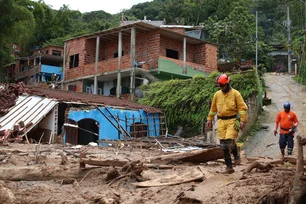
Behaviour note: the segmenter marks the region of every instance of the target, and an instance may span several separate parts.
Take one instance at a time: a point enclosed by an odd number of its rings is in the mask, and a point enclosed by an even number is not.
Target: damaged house
[[[39,85],[44,86],[53,80],[60,81],[62,78],[63,53],[63,47],[50,45],[40,48],[36,47],[32,50],[32,56],[19,56],[19,52],[15,56],[15,63],[7,68],[7,76],[9,81],[13,81],[22,82],[27,85]]]
[[[144,22],[135,22],[112,29],[107,30],[74,38],[66,41],[64,47],[64,58],[63,89],[72,91],[98,94],[103,95],[115,95],[119,97],[122,95],[128,95],[132,96],[136,87],[142,84],[147,80],[146,75],[150,74],[161,80],[166,80],[176,78],[190,78],[197,74],[205,75],[217,70],[217,46],[201,39],[201,33],[196,36],[187,35],[188,32],[185,27],[179,28],[179,32],[171,27],[163,27]]]
[[[0,117],[0,141],[29,140],[41,141],[45,143],[53,143],[58,139],[64,139],[64,142],[72,144],[86,144],[103,140],[119,140],[143,137],[152,137],[166,135],[167,128],[164,114],[161,110],[147,106],[138,104],[112,97],[94,95],[90,95],[83,93],[72,92],[54,89],[35,87],[26,87],[16,98],[15,103],[11,102],[12,106]]]

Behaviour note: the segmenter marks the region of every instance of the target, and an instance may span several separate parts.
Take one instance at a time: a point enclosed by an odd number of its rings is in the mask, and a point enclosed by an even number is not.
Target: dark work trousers
[[[235,160],[239,160],[240,158],[238,154],[238,151],[236,143],[234,139],[228,139],[224,140],[220,140],[220,145],[223,152],[226,165],[228,168],[232,168],[232,162],[230,153],[231,151],[233,155]]]
[[[287,145],[287,149],[288,155],[291,155],[293,151],[294,143],[294,138],[291,133],[289,134],[280,134],[279,141],[279,145],[280,149],[285,149]]]

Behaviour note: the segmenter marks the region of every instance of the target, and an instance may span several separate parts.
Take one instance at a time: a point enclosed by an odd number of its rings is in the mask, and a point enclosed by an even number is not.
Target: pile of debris
[[[10,107],[14,106],[16,103],[17,98],[25,92],[25,86],[23,82],[19,82],[18,84],[4,84],[0,85],[0,116],[6,115],[5,114],[9,112]]]

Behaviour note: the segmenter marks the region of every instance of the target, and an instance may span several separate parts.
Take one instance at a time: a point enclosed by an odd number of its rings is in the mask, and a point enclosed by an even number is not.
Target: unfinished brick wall
[[[146,62],[143,66],[144,69],[153,69],[158,67],[158,58],[160,54],[160,49],[161,39],[159,30],[157,30],[153,32],[146,32],[136,35],[136,61],[139,62]]]
[[[183,41],[169,38],[169,37],[160,35],[160,30],[157,29],[149,32],[141,32],[136,30],[136,57],[135,55],[136,62],[144,62],[143,69],[151,69],[158,68],[158,58],[161,56],[166,56],[166,49],[171,49],[179,52],[180,67],[183,59]],[[95,74],[95,64],[96,42],[96,38],[86,39],[83,37],[73,39],[66,42],[67,55],[65,68],[65,80],[75,79],[86,76],[91,76]],[[205,71],[206,72],[211,69],[217,69],[217,48],[213,45],[203,43],[198,45],[188,44],[187,42],[186,49],[186,60],[190,65],[196,69]],[[113,55],[118,52],[118,39],[110,40],[102,36],[100,39],[100,45],[98,69],[98,74],[106,72],[116,72],[118,69],[118,58]],[[121,69],[126,69],[131,68],[130,55],[130,42],[131,40],[129,36],[125,37],[123,35],[122,42],[122,51],[124,52],[124,56],[122,56],[120,65]],[[79,66],[74,68],[69,68],[70,55],[79,54]]]
[[[212,70],[213,71],[217,70],[218,64],[218,47],[216,45],[210,44],[206,43],[208,44],[205,44],[205,53],[210,53],[205,55],[205,67],[207,67],[207,68]]]
[[[83,76],[87,76],[95,74],[95,64],[96,42],[96,38],[88,39],[86,40],[83,36],[83,38],[72,39],[66,43],[67,48],[67,52],[65,75],[65,80],[73,79],[78,78]],[[160,47],[160,35],[158,30],[153,32],[145,32],[136,34],[136,54],[135,58],[137,62],[145,62],[143,67],[148,69],[157,68],[158,64],[158,60]],[[107,41],[101,37],[100,40],[100,45],[98,69],[98,73],[109,72],[113,72],[118,70],[118,57],[114,58],[114,54],[118,52],[118,40]],[[124,56],[121,57],[121,69],[131,68],[130,57],[130,37],[122,37],[122,51],[124,52]],[[79,54],[79,66],[74,68],[69,68],[69,64],[70,56],[75,54]]]
[[[195,70],[201,71],[207,73],[211,73],[213,71],[217,71],[215,70],[214,70],[210,68],[209,68],[202,64],[198,64],[193,62],[190,62],[186,61],[186,65],[187,67],[191,67]],[[168,58],[164,56],[160,56],[160,58],[168,60],[174,62],[177,66],[181,66],[182,67],[183,65],[181,60],[174,59],[172,58]]]
[[[171,31],[179,33],[184,35],[185,33],[185,29],[183,28],[176,28],[166,27],[166,29],[171,30]]]
[[[46,54],[47,49],[48,51],[48,55],[52,55],[52,50],[60,51],[61,53],[60,57],[61,56],[63,56],[63,47],[55,46],[48,46],[43,48],[42,47],[41,52],[42,54]]]
[[[62,90],[67,90],[68,92],[68,86],[71,85],[75,85],[76,87],[76,92],[83,92],[83,82],[81,81],[76,81],[76,82],[65,84],[64,85],[64,89]]]
[[[77,38],[67,41],[66,44],[66,54],[65,73],[65,80],[74,79],[82,76],[86,76],[84,70],[84,65],[86,53],[85,48],[85,44],[86,40],[85,37],[79,37],[81,38]],[[70,59],[70,56],[74,55],[78,54],[79,54],[79,67],[69,68]]]
[[[186,60],[187,62],[196,63],[201,65],[205,65],[206,56],[205,43],[196,45],[190,44],[187,43],[186,48]],[[183,60],[183,41],[177,41],[166,37],[162,37],[161,40],[161,56],[166,56],[166,49],[170,49],[175,50],[179,52],[179,60]]]

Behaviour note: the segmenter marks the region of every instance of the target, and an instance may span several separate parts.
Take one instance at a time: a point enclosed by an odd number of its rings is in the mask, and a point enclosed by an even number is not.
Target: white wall
[[[105,96],[109,96],[110,94],[110,90],[113,86],[114,87],[113,81],[105,81],[103,85],[103,92]]]
[[[56,137],[57,129],[57,125],[56,125],[58,121],[57,116],[56,118],[55,110],[57,110],[57,104],[52,110],[49,115],[42,120],[39,124],[39,127],[45,129],[52,131],[50,135],[46,135],[43,137],[49,138],[51,136],[53,138],[51,142],[53,142],[54,138],[55,135]]]

